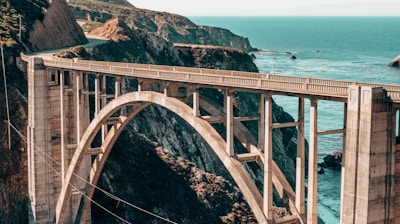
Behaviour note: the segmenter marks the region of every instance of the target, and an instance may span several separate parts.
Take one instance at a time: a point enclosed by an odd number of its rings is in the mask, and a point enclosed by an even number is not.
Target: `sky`
[[[127,0],[136,7],[158,11],[164,11],[179,14],[185,16],[400,16],[400,0],[195,0]]]

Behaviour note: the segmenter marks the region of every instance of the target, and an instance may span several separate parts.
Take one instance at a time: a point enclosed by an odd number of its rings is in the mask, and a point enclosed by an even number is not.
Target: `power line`
[[[84,178],[79,175],[75,173],[73,173],[74,176],[100,191],[112,199],[125,204],[140,211],[162,220],[169,223],[174,224],[179,224],[176,222],[174,222],[170,220],[148,211],[124,200],[101,188],[91,183]],[[92,199],[91,199],[85,194],[81,192],[75,186],[70,183],[69,183],[72,187],[82,194],[85,198],[87,198],[93,203],[103,209],[106,210],[106,208],[105,208],[96,202]],[[33,146],[37,149],[53,162],[59,166],[61,166],[61,164],[57,161],[52,158],[48,155],[41,149],[35,145]],[[11,126],[25,142],[28,143],[28,141],[26,137],[16,129],[16,127],[10,123]],[[48,162],[38,154],[37,154],[57,175],[61,177],[61,174],[53,168],[51,164],[48,164]],[[129,223],[128,221],[124,220],[120,217],[116,217],[122,221]],[[112,214],[113,216],[117,216],[116,214]],[[106,211],[111,214],[110,211]]]
[[[101,208],[118,219],[124,222],[125,223],[131,224],[130,222],[124,219],[101,205],[92,199],[85,195],[85,193],[81,192],[76,186],[71,183],[68,184],[75,190],[81,194],[81,195],[89,200],[93,203]],[[58,176],[61,177],[61,175],[52,165],[48,163],[44,157],[37,152],[35,152],[38,157],[43,160],[48,167]],[[16,129],[14,125],[11,125],[12,127],[20,136],[27,144],[28,142],[25,136],[24,136]],[[39,147],[33,146],[38,149],[39,149],[40,152],[44,154],[44,156],[49,157],[46,153],[38,148]]]

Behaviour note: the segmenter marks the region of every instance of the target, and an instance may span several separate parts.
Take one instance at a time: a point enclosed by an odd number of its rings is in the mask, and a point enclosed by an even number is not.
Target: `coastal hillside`
[[[244,199],[227,172],[208,146],[190,127],[169,111],[155,106],[150,106],[133,121],[118,141],[103,172],[100,183],[101,187],[162,216],[185,223],[235,223],[242,222],[251,223],[255,221]],[[178,44],[156,32],[136,27],[123,17],[118,17],[97,25],[98,29],[93,29],[91,33],[111,39],[105,43],[89,49],[79,46],[67,51],[60,52],[59,56],[114,61],[120,61],[226,69],[249,71],[259,71],[250,58],[241,47],[234,48],[230,44],[226,47],[194,45],[186,43]],[[13,26],[2,26],[1,29],[9,34],[10,43],[5,50],[5,56],[11,120],[18,130],[26,137],[27,115],[27,84],[26,75],[17,68],[27,71],[19,61],[19,52],[29,52],[47,49],[55,49],[83,44],[86,40],[74,18],[69,12],[64,0],[53,0],[51,5],[48,1],[22,0],[9,0],[4,7],[13,8],[21,15],[24,28],[19,36],[18,23],[12,22]],[[8,149],[7,124],[0,122],[0,190],[0,223],[27,223],[29,199],[27,193],[27,159],[26,144],[16,132],[12,132],[11,150]],[[274,158],[282,158],[279,164],[292,184],[294,179],[294,164],[290,156],[296,141],[295,128],[274,131]],[[96,192],[95,199],[119,215],[145,223],[152,222],[152,218],[124,207]],[[256,95],[237,93],[235,113],[239,115],[251,113],[258,103]],[[89,16],[114,10],[135,10],[125,1],[90,1],[104,4],[101,11],[93,11]],[[92,216],[94,223],[116,223],[115,219],[94,206]],[[293,119],[278,106],[274,104],[274,121],[281,122]],[[221,92],[202,90],[202,94],[217,104],[222,104]],[[253,173],[258,185],[262,184],[262,172],[250,165],[249,168]],[[0,117],[1,121],[7,120],[5,107],[0,107]],[[246,124],[254,134],[257,126],[255,123],[250,122]],[[5,95],[0,91],[0,102],[5,106]],[[216,42],[231,38],[219,35],[220,40],[208,40]],[[187,21],[183,16],[171,17]],[[215,127],[223,133],[224,126]],[[128,83],[130,88],[135,88],[135,83]],[[154,200],[155,191],[158,196],[161,200]],[[125,162],[121,162],[121,158],[128,158]],[[0,89],[5,85],[0,81]],[[168,16],[167,12],[159,15]],[[211,34],[206,38],[214,38]],[[144,21],[143,27],[147,26]]]
[[[70,0],[69,4],[76,18],[84,22],[84,28],[90,29],[90,27],[95,26],[117,16],[122,17],[128,26],[135,29],[141,29],[153,33],[174,43],[180,43],[223,46],[237,48],[246,52],[250,52],[256,50],[251,45],[248,39],[237,35],[226,29],[206,26],[200,26],[195,24],[187,18],[179,15],[165,12],[159,12],[143,9],[136,8],[125,1],[121,4],[111,0],[95,0],[90,2],[82,0]]]

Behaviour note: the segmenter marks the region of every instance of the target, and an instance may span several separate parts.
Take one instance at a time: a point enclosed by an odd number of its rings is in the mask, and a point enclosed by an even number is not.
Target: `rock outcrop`
[[[104,26],[98,27],[89,33],[112,39],[105,44],[97,46],[93,49],[93,59],[97,60],[114,61],[120,61],[140,63],[179,65],[184,65],[180,60],[177,52],[171,43],[158,36],[139,29],[131,29],[119,17],[111,20],[105,23]]]
[[[74,17],[70,10],[69,11],[68,4],[63,0],[53,0],[49,7],[46,11],[42,20],[37,20],[33,25],[32,30],[29,35],[29,43],[34,51],[39,51],[44,50],[61,48],[86,43],[87,41],[82,29],[76,22]]]
[[[393,67],[400,67],[400,55],[398,56],[389,63],[388,66]]]
[[[107,0],[101,1],[95,1],[90,5],[86,4],[81,0],[71,0],[69,4],[71,7],[76,17],[83,20],[90,20],[88,24],[91,24],[91,21],[104,22],[113,17],[119,16],[123,17],[125,22],[132,28],[141,29],[157,35],[166,39],[174,43],[199,44],[204,45],[212,45],[230,47],[240,49],[246,52],[255,51],[256,49],[252,47],[248,39],[234,34],[227,29],[205,26],[199,26],[195,24],[187,18],[179,15],[165,12],[159,12],[137,8],[133,6],[119,5]],[[111,8],[115,10],[106,10]]]
[[[323,158],[324,162],[319,164],[322,168],[330,168],[336,170],[340,170],[342,167],[342,152],[338,151],[333,151],[328,155]]]

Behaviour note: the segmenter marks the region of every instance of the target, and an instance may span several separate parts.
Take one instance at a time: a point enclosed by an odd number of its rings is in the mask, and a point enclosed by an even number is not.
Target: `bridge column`
[[[273,140],[273,114],[272,109],[273,105],[272,100],[272,95],[269,93],[267,93],[264,99],[265,99],[264,106],[265,104],[265,113],[264,117],[265,123],[264,125],[265,129],[264,142],[265,146],[264,153],[265,160],[264,161],[264,181],[263,210],[265,215],[268,220],[273,220],[273,215],[272,206],[273,200],[272,169],[272,152],[273,146],[272,148]]]
[[[86,76],[81,72],[73,72],[74,81],[73,85],[75,89],[75,97],[74,105],[75,109],[76,135],[75,145],[77,146],[79,143],[84,130],[86,129],[85,122],[85,116],[88,112],[89,105],[85,99],[89,95],[85,93],[86,88],[85,84],[85,80]],[[75,192],[75,194],[72,194],[70,201],[71,201],[72,213],[71,217],[66,218],[73,221],[73,219],[77,217],[80,212],[79,204],[83,197],[79,192]],[[85,178],[89,176],[89,172],[91,165],[91,158],[88,156],[83,159],[83,160],[79,170],[78,175]],[[75,185],[79,191],[86,193],[86,182],[81,180],[77,180]],[[91,217],[90,212],[86,217],[86,223],[90,223]],[[77,149],[75,147],[73,150]]]
[[[259,95],[259,103],[258,107],[259,113],[260,118],[258,124],[258,148],[264,151],[265,145],[265,123],[265,95],[266,94],[262,93],[260,94]]]
[[[48,96],[47,71],[43,65],[42,59],[38,58],[30,58],[28,64],[28,72],[27,76],[28,80],[28,161],[28,182],[30,206],[32,217],[29,218],[29,223],[46,223],[51,221],[50,217],[54,214],[54,209],[55,204],[53,199],[51,196],[52,188],[50,181],[52,172],[48,166],[50,160],[48,156],[51,150],[49,146],[49,135],[47,111],[48,105]],[[54,77],[57,77],[55,73]]]
[[[115,98],[119,97],[121,94],[121,77],[119,76],[118,75],[115,79]]]
[[[349,90],[346,125],[346,140],[345,151],[342,159],[342,178],[341,201],[341,212],[340,223],[354,223],[355,208],[356,186],[356,180],[357,172],[359,140],[358,136],[359,130],[360,104],[360,86],[351,86]]]
[[[317,131],[317,99],[312,98],[310,101],[310,119],[309,152],[308,185],[307,208],[307,224],[318,224],[318,196],[317,192],[318,180],[318,163],[317,158],[318,154],[317,139],[318,138]]]
[[[394,213],[395,203],[394,199],[395,151],[394,131],[395,123],[392,111],[392,104],[385,100],[386,94],[383,88],[363,87],[352,86],[349,90],[348,112],[347,121],[345,167],[344,180],[342,192],[342,202],[341,219],[342,223],[394,223]]]
[[[97,114],[100,110],[100,75],[98,74],[96,74],[95,79],[95,114]]]
[[[304,98],[299,97],[298,108],[298,121],[299,123],[297,133],[297,147],[296,170],[296,207],[298,211],[301,215],[305,214],[305,204],[304,206],[305,198],[305,188],[304,184],[305,180],[305,165],[304,132]]]
[[[83,107],[82,109],[83,104],[81,103],[82,101],[82,94],[81,96],[82,88],[82,74],[79,72],[76,73],[75,82],[75,101],[76,115],[75,113],[76,121],[76,144],[79,144],[80,139],[83,128],[83,122],[81,114],[82,112]]]
[[[234,117],[233,110],[233,98],[234,98],[232,93],[230,90],[226,90],[225,93],[225,99],[226,105],[225,103],[226,113],[226,149],[227,153],[229,156],[233,156],[234,154],[234,147],[233,122]]]
[[[196,87],[194,87],[193,90],[193,115],[197,117],[201,116],[200,115],[200,111],[199,107],[200,109],[199,93],[199,89]]]
[[[107,84],[106,75],[103,74],[102,77],[101,84],[101,88],[100,93],[101,91],[101,100],[100,111],[107,103]],[[105,138],[108,132],[107,125],[103,125],[102,128],[102,140],[104,141]]]
[[[61,137],[60,143],[61,141],[61,183],[64,184],[65,171],[66,171],[68,164],[66,164],[66,154],[68,154],[64,151],[66,150],[65,143],[65,139],[66,135],[65,130],[65,113],[64,108],[65,110],[64,102],[65,104],[64,97],[64,82],[65,84],[64,70],[61,70],[61,73],[59,78],[60,94],[60,123],[61,129],[60,127],[61,132],[60,139]]]

